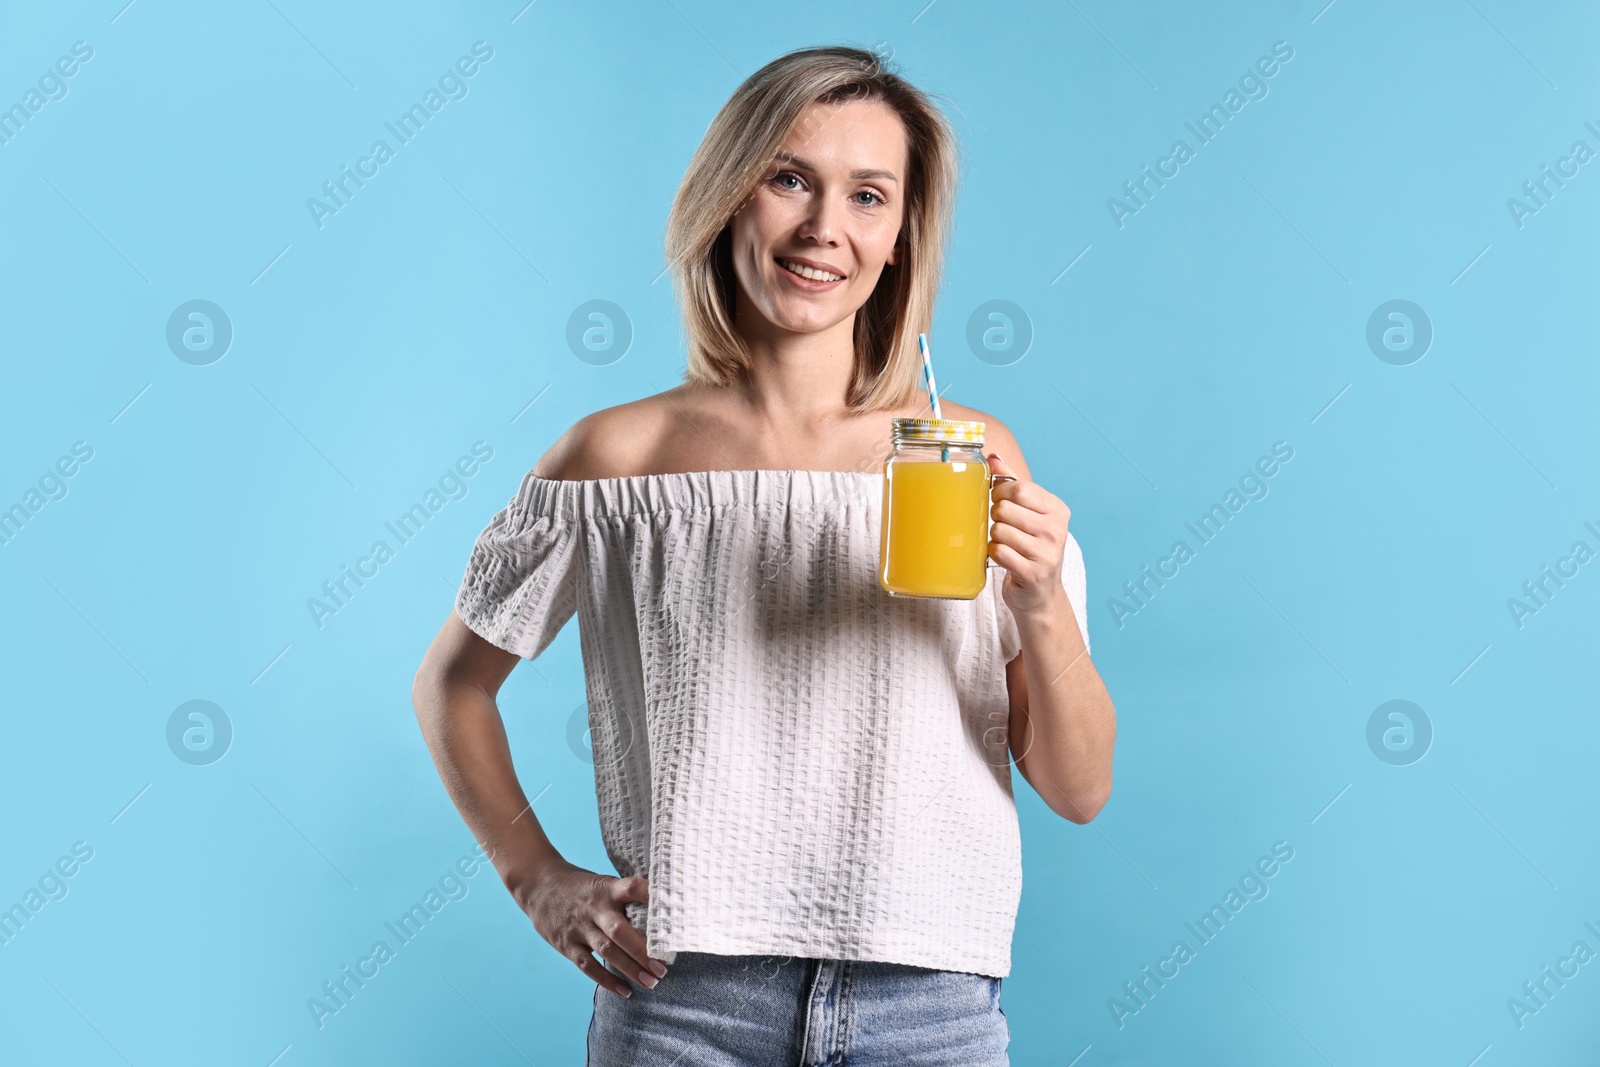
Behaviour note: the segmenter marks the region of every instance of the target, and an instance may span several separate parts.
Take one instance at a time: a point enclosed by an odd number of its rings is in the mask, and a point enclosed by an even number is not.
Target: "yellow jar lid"
[[[898,440],[915,441],[970,442],[983,443],[985,423],[981,421],[953,420],[922,418],[897,418],[892,420],[894,437]]]

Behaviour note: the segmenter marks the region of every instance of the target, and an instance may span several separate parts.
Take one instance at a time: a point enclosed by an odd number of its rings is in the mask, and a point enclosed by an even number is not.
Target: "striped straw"
[[[930,394],[931,405],[934,418],[938,419],[942,418],[939,403],[938,392],[935,384],[931,362],[931,356],[925,333],[919,333],[918,338],[919,349],[922,355],[926,386]]]
[[[933,415],[935,419],[942,419],[937,389],[931,364],[931,355],[925,333],[919,333],[918,338],[919,349],[922,355],[926,385],[929,392]],[[941,462],[949,462],[949,452],[947,447],[941,447]]]

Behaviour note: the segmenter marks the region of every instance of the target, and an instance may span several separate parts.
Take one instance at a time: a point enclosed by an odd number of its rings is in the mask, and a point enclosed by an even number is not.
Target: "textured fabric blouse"
[[[1020,838],[1010,773],[1005,665],[1021,648],[1016,622],[999,593],[1005,571],[995,566],[975,601],[893,598],[877,584],[882,473],[800,470],[721,470],[571,481],[525,476],[516,495],[477,537],[455,607],[462,621],[490,643],[528,659],[539,656],[574,612],[579,618],[602,839],[619,876],[648,875],[650,903],[626,905],[651,954],[670,962],[679,951],[882,961],[1005,977],[1021,886]],[[1087,642],[1083,556],[1072,538],[1063,560],[1063,583]]]

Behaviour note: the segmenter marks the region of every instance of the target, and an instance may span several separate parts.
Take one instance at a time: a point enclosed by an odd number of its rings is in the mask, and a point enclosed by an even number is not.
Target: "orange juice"
[[[885,463],[879,570],[880,586],[895,595],[973,599],[982,592],[988,578],[989,474],[985,463],[953,459],[944,462],[891,460]]]

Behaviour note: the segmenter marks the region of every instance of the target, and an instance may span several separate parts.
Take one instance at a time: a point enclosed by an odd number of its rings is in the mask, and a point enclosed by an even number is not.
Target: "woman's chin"
[[[778,309],[771,319],[774,325],[783,330],[794,333],[818,333],[830,329],[842,320],[835,309],[825,309],[814,307],[795,307],[791,306]]]

